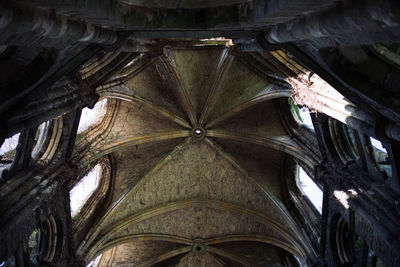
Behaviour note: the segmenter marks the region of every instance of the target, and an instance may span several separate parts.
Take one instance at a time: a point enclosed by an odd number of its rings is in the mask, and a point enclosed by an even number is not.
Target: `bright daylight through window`
[[[19,142],[19,139],[20,133],[18,133],[13,136],[4,140],[4,141],[0,148],[0,178],[1,176],[4,170],[5,170],[9,168],[16,154],[16,149]]]
[[[78,128],[78,133],[81,133],[87,130],[88,128],[101,122],[106,112],[107,103],[107,99],[106,98],[102,100],[98,102],[97,102],[93,109],[85,108],[82,111],[80,121]]]
[[[101,259],[102,255],[101,253],[100,255],[99,255],[92,261],[86,266],[88,267],[97,267]]]
[[[390,177],[392,176],[392,169],[390,161],[388,155],[387,151],[383,146],[383,145],[380,141],[370,137],[370,141],[372,145],[373,149],[373,155],[374,159],[378,166],[380,171],[386,173],[387,176]]]
[[[300,166],[298,169],[298,177],[299,185],[298,185],[303,194],[307,197],[318,211],[321,215],[322,213],[322,208],[323,194],[321,190],[312,180],[307,174]]]
[[[2,160],[12,160],[14,156],[16,147],[17,147],[19,140],[20,133],[18,133],[13,136],[4,140],[4,142],[0,148],[0,156]]]
[[[300,108],[294,101],[292,98],[289,98],[289,104],[291,107],[292,114],[294,115],[296,119],[309,127],[309,128],[314,129],[312,121],[309,110],[308,108],[304,106]]]
[[[314,129],[311,117],[309,111],[307,107],[301,107],[303,108],[299,108],[300,116],[302,120],[303,123],[309,127],[309,128]]]
[[[70,192],[70,197],[71,215],[72,217],[78,214],[81,209],[86,202],[97,188],[99,184],[101,176],[102,170],[101,166],[98,164],[85,176],[80,180]]]
[[[370,137],[371,144],[377,149],[385,153],[387,153],[386,149],[383,147],[382,143],[374,138]]]

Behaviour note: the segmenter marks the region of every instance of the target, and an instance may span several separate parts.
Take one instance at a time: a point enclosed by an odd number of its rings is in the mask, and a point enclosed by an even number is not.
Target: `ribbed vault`
[[[286,253],[303,260],[312,250],[283,204],[281,174],[287,154],[310,166],[316,161],[312,156],[303,151],[288,130],[277,99],[291,97],[292,91],[280,79],[263,76],[251,69],[246,63],[224,46],[197,47],[164,47],[161,55],[134,62],[128,67],[133,74],[125,83],[98,91],[103,97],[116,98],[118,104],[108,108],[114,115],[108,131],[82,158],[82,162],[92,162],[112,152],[115,163],[115,174],[111,205],[93,227],[78,248],[78,253],[89,259],[103,253],[99,266],[146,266],[167,263],[185,266],[216,266],[233,263],[250,266],[281,266]]]

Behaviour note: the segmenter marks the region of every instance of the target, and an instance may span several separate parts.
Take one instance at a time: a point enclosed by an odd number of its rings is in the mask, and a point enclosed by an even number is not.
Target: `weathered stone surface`
[[[261,103],[237,113],[226,121],[223,121],[219,124],[214,126],[213,129],[219,130],[222,129],[229,132],[245,133],[262,137],[266,137],[283,136],[287,135],[287,133],[282,122],[280,118],[280,112],[277,108],[275,102],[273,100]]]
[[[182,258],[176,266],[179,267],[188,267],[193,266],[206,267],[210,266],[211,267],[217,267],[224,266],[222,262],[218,262],[216,258],[211,254],[209,253],[205,253],[201,255],[195,254],[197,253],[190,252]]]
[[[214,119],[231,110],[238,105],[250,100],[265,89],[271,83],[255,73],[236,58],[228,55],[226,68],[222,74],[221,80],[216,89],[215,97],[210,109],[210,120]]]
[[[150,259],[155,258],[169,251],[177,249],[184,246],[179,244],[163,241],[146,241],[135,241],[119,245],[116,247],[111,249],[113,253],[104,252],[101,261],[100,267],[107,267],[116,266],[114,267],[134,266],[138,265],[145,261]]]
[[[172,57],[176,65],[176,69],[183,87],[188,93],[195,113],[198,119],[199,118],[215,80],[218,74],[220,61],[223,53],[226,53],[227,48],[218,48],[210,47],[212,48],[198,49],[171,49]]]
[[[203,141],[189,141],[182,149],[166,162],[158,170],[143,178],[142,183],[136,186],[113,211],[111,217],[107,220],[106,225],[109,225],[143,210],[163,204],[186,199],[204,199],[217,200],[239,205],[245,204],[246,208],[256,211],[282,223],[285,222],[278,209],[272,201],[265,195],[263,191],[259,188],[217,151]],[[268,179],[274,180],[279,180],[279,172],[274,172]]]
[[[204,239],[233,234],[261,234],[266,233],[270,236],[281,238],[279,234],[271,227],[255,219],[247,214],[240,214],[233,211],[214,208],[203,207],[199,205],[188,206],[189,207],[179,209],[175,211],[160,214],[146,220],[129,225],[110,236],[111,240],[121,236],[136,234],[157,233],[166,234],[193,239],[199,238]]]
[[[116,164],[115,169],[116,167],[115,179],[113,191],[113,202],[120,198],[122,194],[135,187],[142,178],[147,173],[161,160],[170,152],[174,149],[174,147],[183,140],[176,140],[162,141],[153,143],[136,145],[113,153]]]
[[[259,145],[251,144],[242,144],[239,142],[234,141],[216,140],[216,143],[222,147],[225,152],[238,162],[258,184],[266,191],[271,193],[280,200],[282,191],[281,170],[282,172],[282,161],[284,157],[284,153],[280,153]]]
[[[172,80],[171,76],[168,72],[165,65],[158,56],[150,65],[126,82],[125,86],[130,89],[132,93],[148,101],[173,112],[174,113],[184,118],[185,117],[183,108],[179,102],[179,98],[177,92],[177,84]]]
[[[230,252],[235,255],[241,255],[245,258],[255,266],[260,266],[279,267],[283,265],[277,263],[282,256],[282,250],[279,248],[265,243],[251,242],[242,241],[240,242],[228,242],[220,244],[214,245],[213,247],[219,248]]]
[[[159,132],[165,132],[182,129],[179,125],[157,114],[157,112],[150,108],[142,104],[134,102],[121,101],[121,105],[118,111],[117,117],[118,117],[112,128],[112,132],[109,136],[109,142],[128,136],[138,136],[151,134]]]

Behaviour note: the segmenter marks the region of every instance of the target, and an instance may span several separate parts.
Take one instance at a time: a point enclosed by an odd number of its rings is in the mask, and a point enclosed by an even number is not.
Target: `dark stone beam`
[[[74,70],[93,56],[98,50],[98,48],[88,47],[83,49],[75,55],[70,58],[68,58],[71,52],[70,51],[66,52],[64,56],[60,56],[56,63],[41,77],[36,78],[38,81],[31,86],[27,88],[23,89],[12,97],[2,102],[0,106],[0,112],[3,113],[11,109],[15,108],[20,109],[21,104],[23,106],[31,102],[31,99],[24,103],[18,102],[25,98],[29,98],[30,95],[36,98],[38,94],[43,97],[44,96],[49,98],[50,96],[54,98],[55,96],[48,92],[48,89],[56,82],[64,76],[70,74]],[[16,88],[8,88],[8,90],[12,90]],[[17,107],[14,106],[18,103]]]
[[[372,1],[374,0],[354,1],[343,1],[339,2],[336,8],[297,18],[288,22],[276,25],[272,27],[265,32],[265,37],[268,42],[272,44],[319,39],[321,44],[325,46],[346,45],[367,44],[382,43],[396,43],[400,42],[400,3],[395,0]]]
[[[27,9],[28,14],[27,18],[34,16],[40,22],[33,32],[44,37],[50,37],[62,34],[58,38],[70,37],[70,40],[76,40],[94,43],[110,43],[115,39],[113,32],[128,32],[139,33],[140,37],[149,38],[207,38],[218,37],[237,38],[246,37],[270,25],[286,22],[299,16],[333,7],[335,5],[329,0],[270,0],[262,1],[250,0],[246,1],[230,0],[224,0],[201,2],[191,0],[175,2],[152,3],[144,1],[127,0],[119,2],[102,0],[97,1],[83,0],[76,3],[75,1],[68,2],[56,0],[52,1],[37,1],[16,0],[11,4],[20,10]],[[18,32],[25,31],[32,33],[31,20],[27,20],[24,28],[12,21],[18,22],[18,16],[22,12],[18,11],[14,13],[5,13],[3,25],[14,25]],[[28,8],[39,4],[42,8],[34,13]],[[66,31],[60,32],[60,25],[67,26]],[[101,25],[108,25],[107,30]],[[52,18],[54,23],[48,24]],[[239,30],[241,35],[236,34]],[[17,15],[17,19],[13,18]]]
[[[78,19],[71,19],[67,16],[57,16],[53,11],[44,9],[32,8],[31,6],[24,4],[17,6],[10,6],[10,3],[4,4],[0,4],[0,14],[2,14],[0,22],[0,43],[11,45],[34,45],[35,43],[45,47],[65,47],[66,44],[70,44],[78,42],[90,43],[106,45],[112,45],[117,42],[118,36],[116,32],[108,29],[93,25],[88,22],[82,21]]]

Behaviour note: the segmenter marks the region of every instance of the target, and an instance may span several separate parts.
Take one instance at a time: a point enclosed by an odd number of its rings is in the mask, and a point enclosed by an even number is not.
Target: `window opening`
[[[332,219],[330,232],[333,251],[334,260],[336,261],[336,264],[342,266],[355,263],[362,263],[365,251],[368,247],[367,243],[357,234],[351,231],[349,225],[340,214],[335,214]]]
[[[300,190],[310,201],[319,213],[322,214],[322,212],[323,192],[321,190],[313,181],[303,169],[299,166],[298,169],[298,186]]]
[[[349,230],[348,222],[345,222],[343,218],[338,216],[332,221],[332,240],[334,244],[333,248],[337,248],[334,251],[335,260],[341,264],[352,263],[354,256],[353,250],[352,249],[354,245],[354,236],[352,236]]]
[[[390,178],[392,175],[392,170],[387,151],[383,146],[383,144],[378,140],[374,138],[370,137],[370,141],[372,146],[372,150],[373,157],[380,171],[385,172]]]
[[[356,138],[352,129],[345,124],[333,118],[329,118],[329,128],[331,139],[333,143],[338,155],[340,159],[344,164],[348,164],[349,162],[353,162],[359,158],[358,149],[356,143]]]
[[[372,137],[370,137],[371,144],[372,144],[374,148],[380,150],[382,152],[387,153],[386,149],[384,148],[382,144],[379,140],[375,139]]]
[[[376,44],[372,46],[372,51],[374,52],[380,57],[386,61],[394,65],[398,68],[400,67],[400,45],[396,44]]]
[[[293,100],[292,98],[289,98],[289,103],[291,107],[292,112],[296,119],[307,126],[312,129],[314,129],[312,121],[309,110],[307,107],[303,106],[304,107],[299,107]]]
[[[309,127],[309,128],[314,129],[311,117],[308,108],[303,106],[299,109],[301,118],[303,123]]]
[[[2,164],[6,164],[11,163],[15,156],[16,152],[16,148],[19,142],[20,133],[18,133],[13,136],[4,140],[4,142],[0,148],[0,154],[1,162]]]
[[[70,196],[71,216],[73,217],[77,215],[83,206],[86,202],[91,196],[98,187],[102,170],[101,166],[98,163],[93,169],[78,182],[70,192]]]
[[[29,253],[29,257],[32,263],[37,263],[38,249],[38,243],[40,232],[40,230],[39,229],[35,229],[31,234],[29,237],[28,241]]]
[[[358,151],[357,147],[354,133],[352,129],[346,125],[342,123],[342,125],[344,128],[346,140],[348,144],[351,149],[350,150],[354,156],[358,158]]]
[[[16,266],[15,258],[12,255],[11,257],[6,260],[7,261],[0,262],[0,267],[12,267]]]
[[[82,109],[82,111],[78,128],[78,133],[81,133],[87,130],[91,126],[99,124],[105,115],[106,111],[107,104],[107,100],[106,98],[96,103],[94,107],[92,109],[86,108]]]
[[[48,128],[49,124],[49,122],[45,122],[41,124],[40,124],[37,129],[35,134],[34,141],[33,149],[31,155],[34,159],[37,156],[45,142]]]
[[[88,267],[97,267],[101,259],[102,255],[101,253],[100,255],[99,255],[86,266]]]

